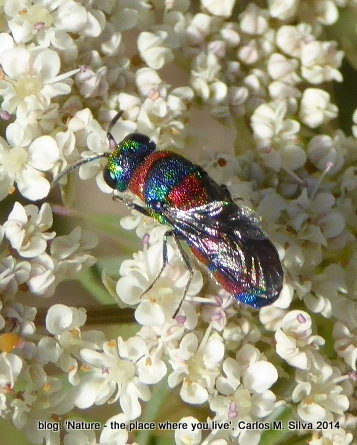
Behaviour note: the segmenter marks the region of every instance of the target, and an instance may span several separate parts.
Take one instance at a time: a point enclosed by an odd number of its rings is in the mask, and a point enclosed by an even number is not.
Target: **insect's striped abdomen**
[[[209,198],[209,194],[204,180],[203,180],[201,172],[195,169],[172,188],[170,192],[166,198],[167,203],[175,207],[182,209],[188,209],[194,207],[196,207],[208,202]]]
[[[185,158],[173,152],[167,151],[159,151],[151,154],[145,160],[136,170],[133,175],[129,184],[129,189],[144,201],[148,207],[156,205],[158,202],[169,205],[176,208],[185,210],[202,205],[213,199],[217,199],[217,195],[220,191],[219,186],[212,181],[199,167],[195,165]],[[161,222],[165,222],[154,212],[152,216],[156,217]]]
[[[171,192],[190,175],[196,170],[196,166],[186,159],[173,153],[156,162],[148,172],[144,187],[144,194],[145,202],[150,206],[150,202],[155,202],[168,203],[168,197]]]

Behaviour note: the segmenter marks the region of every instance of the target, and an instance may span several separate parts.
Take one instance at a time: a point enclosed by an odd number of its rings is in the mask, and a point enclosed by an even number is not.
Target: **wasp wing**
[[[182,238],[186,240],[195,256],[207,266],[217,281],[239,301],[257,308],[273,303],[279,296],[283,281],[283,273],[278,254],[274,246],[260,227],[260,220],[255,213],[245,208],[240,207],[232,201],[214,201],[201,206],[185,210],[175,208],[164,204],[160,211],[166,220]]]

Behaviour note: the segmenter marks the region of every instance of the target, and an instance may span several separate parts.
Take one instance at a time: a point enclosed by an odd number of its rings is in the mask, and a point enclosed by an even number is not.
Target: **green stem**
[[[150,401],[146,406],[142,416],[140,420],[142,422],[153,422],[157,419],[162,407],[166,400],[168,395],[172,390],[168,385],[167,379],[163,379],[160,383],[153,388],[152,395]],[[141,430],[137,433],[136,442],[140,444],[148,444],[150,439],[150,435],[152,434],[152,430]]]
[[[292,416],[291,417],[292,411],[290,407],[286,407],[282,412],[275,420],[275,422],[281,422],[283,429],[278,429],[272,430],[274,429],[267,430],[262,433],[261,438],[259,443],[266,445],[275,445],[279,443],[283,443],[285,444],[288,439],[287,435],[290,435],[292,432],[287,429],[287,425],[289,420],[291,420]]]

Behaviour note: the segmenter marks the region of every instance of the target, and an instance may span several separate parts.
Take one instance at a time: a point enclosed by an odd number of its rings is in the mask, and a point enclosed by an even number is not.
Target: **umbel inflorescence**
[[[288,440],[315,445],[352,444],[356,423],[355,409],[357,312],[356,297],[357,114],[333,92],[336,81],[344,85],[341,67],[343,59],[354,64],[355,29],[346,45],[347,25],[357,17],[353,2],[304,0],[239,3],[232,0],[149,0],[92,2],[5,0],[1,4],[0,39],[2,137],[0,141],[0,197],[4,203],[0,231],[1,246],[0,269],[0,417],[15,428],[24,431],[29,443],[103,445],[173,441],[177,444],[227,445],[232,444],[284,443]],[[119,110],[125,113],[112,131],[118,142],[130,133],[143,133],[155,142],[159,150],[172,150],[204,168],[217,183],[225,185],[236,204],[257,211],[263,228],[276,248],[284,270],[284,286],[275,304],[256,310],[237,303],[193,258],[193,277],[177,317],[172,317],[182,298],[189,274],[175,243],[167,245],[168,266],[146,294],[162,267],[162,240],[167,227],[133,210],[118,220],[116,254],[122,261],[117,271],[103,271],[103,285],[92,286],[96,307],[70,307],[61,303],[64,280],[80,279],[95,262],[96,237],[80,225],[59,235],[53,230],[54,194],[49,195],[51,181],[79,159],[110,151],[105,128]],[[115,305],[133,307],[135,322],[120,328],[113,315],[110,326],[85,326],[87,318],[95,321],[103,290]],[[102,178],[106,157],[80,166],[79,179],[97,178],[99,200],[111,202],[110,189]],[[65,199],[78,190],[71,180],[61,185]],[[44,331],[36,317],[37,308],[47,306]],[[107,230],[108,215],[100,214],[98,227]],[[93,422],[95,407],[101,406],[103,415]],[[140,251],[135,247],[134,231],[143,242]],[[89,193],[75,198],[92,204]],[[100,257],[99,264],[112,264],[114,260]],[[127,241],[132,252],[122,250]],[[350,112],[350,121],[339,119]],[[119,220],[127,235],[119,230]]]

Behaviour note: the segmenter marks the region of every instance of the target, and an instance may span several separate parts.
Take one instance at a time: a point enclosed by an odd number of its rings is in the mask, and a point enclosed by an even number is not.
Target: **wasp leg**
[[[229,201],[233,201],[231,194],[228,188],[225,184],[221,184],[220,186],[226,200],[227,199]]]
[[[167,238],[170,236],[175,236],[173,230],[168,230],[170,231],[165,232],[163,239],[163,247],[162,251],[163,253],[162,262],[162,266],[155,278],[150,285],[142,294],[140,298],[152,289],[153,287],[159,279],[168,263],[167,242]]]
[[[224,194],[226,200],[232,202],[238,201],[239,200],[243,200],[243,198],[237,197],[233,199],[230,192],[228,188],[225,184],[221,184],[220,186],[222,191]]]
[[[183,295],[179,304],[172,318],[175,318],[180,309],[185,298],[190,284],[192,280],[194,273],[194,269],[187,254],[184,250],[179,239],[178,235],[174,232],[172,232],[172,236],[175,243],[179,251],[183,261],[186,267],[189,272],[189,277],[186,284]]]
[[[122,202],[129,208],[133,209],[146,216],[150,216],[150,215],[146,208],[137,204],[136,204],[129,200],[121,197],[119,195],[115,195],[112,197],[113,201],[117,201]]]
[[[141,297],[151,290],[156,283],[159,279],[168,263],[167,241],[169,236],[172,237],[178,249],[184,263],[189,272],[189,277],[185,286],[184,292],[180,302],[172,318],[175,318],[180,309],[185,298],[190,284],[193,278],[194,270],[192,266],[189,258],[187,254],[184,250],[179,240],[179,236],[172,230],[168,230],[164,235],[163,240],[163,255],[162,266],[160,270],[155,278],[148,288],[144,291]]]

